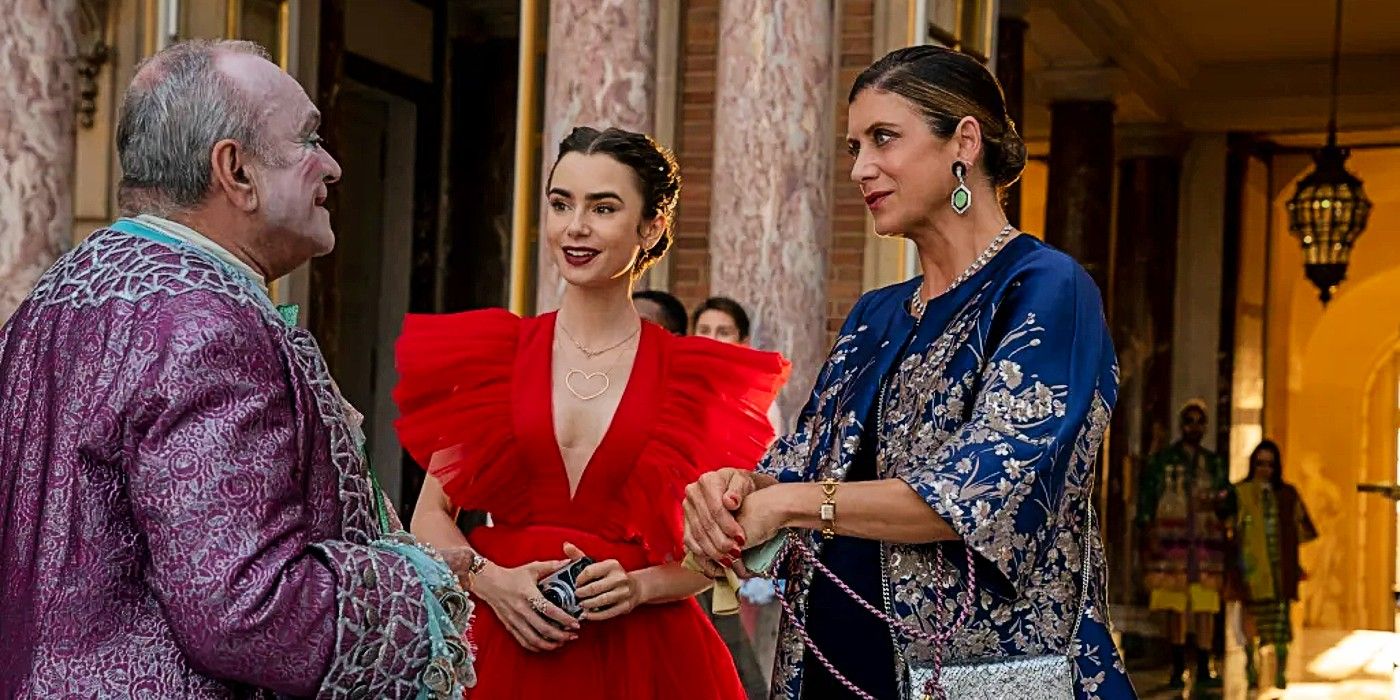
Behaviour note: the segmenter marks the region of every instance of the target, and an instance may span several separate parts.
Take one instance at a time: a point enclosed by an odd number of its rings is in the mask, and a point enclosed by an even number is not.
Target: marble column
[[[1114,157],[1113,126],[1114,104],[1108,100],[1065,100],[1052,103],[1051,131],[1045,228],[1046,241],[1073,256],[1085,267],[1102,292],[1107,292],[1110,247]]]
[[[76,43],[78,20],[77,0],[26,0],[9,6],[0,25],[0,204],[0,318],[0,323],[8,319],[46,269],[65,248],[72,237],[72,200],[77,94]]]
[[[542,133],[543,166],[540,172],[542,188],[558,153],[558,144],[575,126],[614,127],[649,133],[654,126],[654,114],[657,0],[550,0],[545,100]],[[541,244],[538,256],[536,312],[544,312],[557,309],[563,286],[551,251]],[[545,206],[540,196],[541,223]],[[538,230],[542,244],[544,235],[542,225]]]
[[[1151,454],[1171,443],[1174,413],[1171,403],[1180,176],[1185,140],[1172,132],[1154,127],[1130,127],[1120,130],[1114,276],[1109,318],[1120,366],[1120,382],[1105,470],[1104,521],[1106,532],[1123,534],[1108,540],[1113,571],[1110,595],[1115,602],[1131,602],[1136,584],[1136,533],[1133,528],[1137,476]]]
[[[794,363],[793,382],[782,398],[782,408],[789,417],[797,414],[828,350],[826,277],[831,221],[831,170],[833,134],[832,44],[833,22],[831,3],[808,0],[726,0],[721,7],[717,67],[715,134],[710,228],[711,288],[714,294],[729,296],[745,305],[754,321],[754,345],[784,353]]]
[[[1026,18],[1028,0],[1002,0],[998,19],[995,68],[997,79],[1003,89],[1008,115],[1024,137],[1025,51],[1025,40],[1028,24]],[[1010,222],[1019,227],[1021,215],[1021,197],[1019,181],[1007,189],[1005,196],[1005,211]]]

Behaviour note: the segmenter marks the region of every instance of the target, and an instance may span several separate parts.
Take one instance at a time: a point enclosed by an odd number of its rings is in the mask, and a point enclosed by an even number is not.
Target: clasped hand
[[[725,569],[731,569],[744,578],[750,575],[741,561],[743,549],[760,545],[773,537],[782,526],[768,496],[776,492],[778,487],[759,489],[752,472],[738,469],[721,469],[704,475],[687,487],[683,508],[685,520],[684,545],[711,578],[722,578]]]
[[[603,621],[629,613],[641,603],[642,591],[634,576],[623,568],[616,559],[592,564],[584,569],[576,581],[575,595],[584,611],[582,619],[586,621]],[[574,545],[566,543],[564,547],[565,554],[572,560],[578,560],[586,555]]]

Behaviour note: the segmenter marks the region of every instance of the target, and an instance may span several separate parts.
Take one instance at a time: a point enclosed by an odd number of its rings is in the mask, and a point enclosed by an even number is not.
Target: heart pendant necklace
[[[606,371],[585,372],[579,369],[572,369],[566,374],[565,385],[568,391],[581,401],[590,401],[599,397],[606,393],[610,387],[610,379]],[[598,386],[598,379],[602,379],[601,386]]]
[[[610,377],[606,370],[588,371],[572,367],[567,373],[564,382],[568,391],[581,401],[590,401],[598,398],[607,393],[610,387]],[[584,356],[586,360],[591,360],[628,345],[631,341],[639,336],[642,327],[640,323],[634,331],[624,339],[601,350],[595,350],[587,347],[578,341],[568,329],[561,323],[556,322],[556,326]]]

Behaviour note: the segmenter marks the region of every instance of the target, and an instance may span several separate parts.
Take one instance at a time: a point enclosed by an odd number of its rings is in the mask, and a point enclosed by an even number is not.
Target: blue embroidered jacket
[[[843,479],[860,446],[866,420],[879,420],[878,477],[903,479],[960,534],[963,542],[921,546],[882,545],[885,591],[884,607],[905,623],[931,632],[936,618],[946,627],[966,595],[966,545],[974,550],[976,603],[968,620],[942,655],[947,661],[1022,655],[1074,653],[1079,698],[1136,697],[1109,634],[1104,593],[1103,549],[1098,531],[1087,526],[1096,458],[1117,394],[1116,360],[1104,318],[1099,290],[1076,261],[1030,236],[1018,236],[967,282],[932,300],[917,322],[906,304],[920,284],[918,279],[869,293],[859,300],[843,327],[794,432],[776,443],[758,468],[784,482]],[[797,619],[784,619],[772,696],[800,698],[804,647],[794,626],[804,619],[811,568],[799,563],[789,574]],[[896,663],[930,664],[930,646],[895,635]],[[1081,568],[1090,562],[1088,602],[1081,612]],[[943,547],[947,567],[935,573],[935,547]],[[1070,645],[1075,618],[1083,615],[1077,643]]]

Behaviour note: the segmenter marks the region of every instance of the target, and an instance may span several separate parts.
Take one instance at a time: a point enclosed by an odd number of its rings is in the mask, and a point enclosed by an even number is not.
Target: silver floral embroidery
[[[993,338],[990,330],[1001,300],[986,298],[990,284],[972,297],[931,344],[903,359],[890,382],[877,466],[881,478],[903,478],[967,533],[966,541],[996,566],[1015,588],[1012,597],[981,582],[975,611],[944,658],[966,659],[1015,654],[1063,653],[1067,648],[1079,600],[1078,577],[1087,555],[1092,568],[1087,618],[1106,626],[1102,545],[1097,532],[1085,533],[1084,502],[1093,487],[1093,463],[1107,426],[1116,389],[1117,368],[1090,379],[1095,385],[1075,388],[1089,403],[1077,409],[1073,434],[1056,433],[1070,412],[1070,388],[1061,377],[1040,377],[1021,360],[1039,349],[1047,332],[1035,313],[1024,313]],[[859,332],[842,337],[824,369],[802,430],[774,447],[762,469],[785,480],[841,479],[859,448],[863,429],[848,396],[868,368],[851,362],[861,344],[872,340]],[[896,614],[906,624],[928,630],[935,618],[946,620],[955,615],[966,585],[956,569],[935,575],[933,546],[884,545]],[[784,622],[773,683],[774,697],[798,697],[805,649],[790,620]],[[1111,648],[1082,641],[1074,652],[1082,697],[1095,698],[1107,672],[1122,673],[1122,663]],[[799,619],[804,617],[812,572],[804,566],[788,582]],[[900,642],[905,658],[930,660],[933,652],[925,644]],[[1021,513],[1044,513],[1042,527],[1017,530]],[[1045,479],[1043,465],[1064,462],[1063,477]]]

